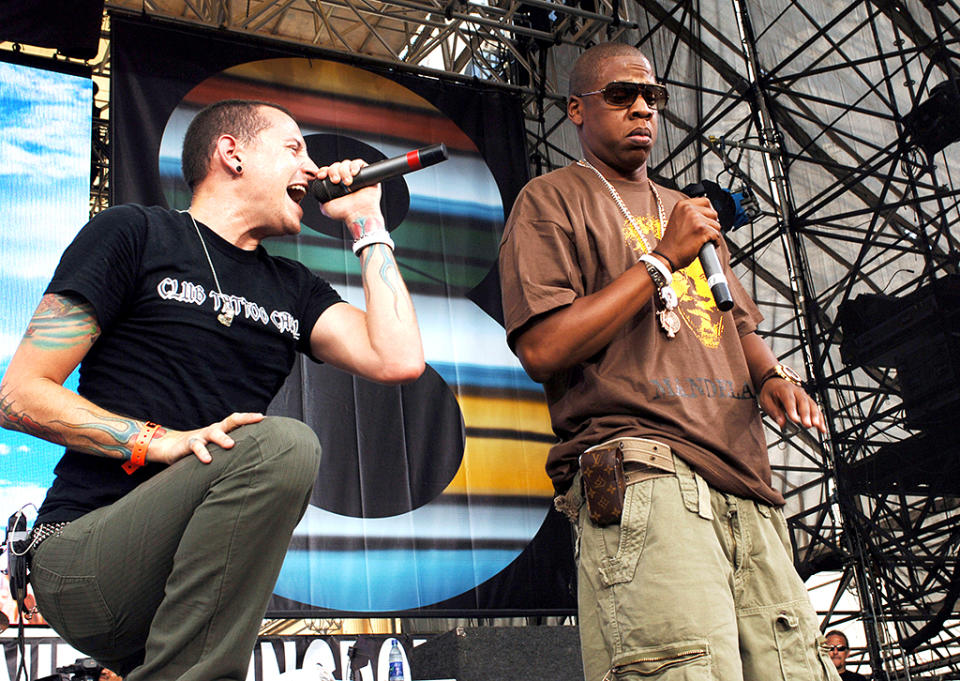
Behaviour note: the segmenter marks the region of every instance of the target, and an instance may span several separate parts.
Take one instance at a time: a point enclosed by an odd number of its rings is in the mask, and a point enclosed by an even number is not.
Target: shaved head
[[[210,168],[210,161],[220,136],[226,134],[235,136],[240,143],[249,144],[260,131],[269,126],[270,122],[263,113],[263,109],[270,108],[279,110],[293,118],[292,114],[284,107],[270,102],[251,100],[224,100],[208,106],[196,114],[189,125],[183,142],[181,160],[182,174],[192,190],[207,176]]]
[[[578,58],[574,64],[570,74],[568,95],[575,95],[602,87],[606,83],[597,83],[600,68],[605,60],[615,57],[640,57],[646,59],[640,50],[628,44],[612,42],[598,44],[584,51]]]

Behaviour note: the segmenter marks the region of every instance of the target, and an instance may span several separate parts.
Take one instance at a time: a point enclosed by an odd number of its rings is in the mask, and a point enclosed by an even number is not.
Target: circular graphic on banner
[[[193,115],[207,104],[230,98],[270,101],[288,108],[299,125],[317,165],[352,157],[380,160],[443,141],[451,154],[448,161],[401,177],[402,190],[384,186],[384,213],[396,245],[397,263],[415,302],[428,369],[416,383],[402,387],[374,385],[307,360],[301,361],[270,409],[305,420],[317,432],[324,450],[321,470],[312,500],[294,536],[274,593],[310,607],[356,612],[400,611],[425,607],[467,592],[509,566],[537,534],[551,505],[552,488],[542,466],[552,437],[541,388],[527,377],[506,344],[503,329],[468,296],[495,266],[504,214],[497,183],[471,139],[431,103],[396,82],[372,72],[331,61],[292,58],[256,61],[231,68],[195,86],[171,115],[163,135],[159,163],[164,193],[171,208],[187,208],[190,196],[179,172],[180,143]],[[269,253],[296,259],[332,284],[346,301],[365,307],[359,265],[341,228],[327,220],[308,196],[300,236],[263,242]]]

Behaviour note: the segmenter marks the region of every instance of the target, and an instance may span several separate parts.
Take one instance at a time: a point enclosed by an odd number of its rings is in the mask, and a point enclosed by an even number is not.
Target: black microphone
[[[376,162],[362,168],[353,179],[352,184],[334,183],[327,179],[311,181],[308,192],[321,203],[341,197],[351,192],[444,161],[449,157],[445,144],[440,143],[412,151],[400,156]]]
[[[709,241],[700,246],[699,259],[718,309],[722,311],[729,311],[733,306],[733,301],[729,289],[728,283],[722,268],[713,242]],[[706,196],[706,191],[701,183],[695,183],[684,188],[683,193],[691,197],[701,197]]]

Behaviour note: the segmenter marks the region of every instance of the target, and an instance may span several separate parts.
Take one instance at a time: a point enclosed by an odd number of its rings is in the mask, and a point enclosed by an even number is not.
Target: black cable
[[[27,555],[31,546],[30,533],[27,529],[27,519],[23,507],[14,513],[8,520],[4,546],[7,556],[7,571],[9,578],[10,593],[17,605],[18,623],[17,644],[20,658],[14,681],[19,681],[23,678],[29,681],[29,673],[26,667],[25,640],[25,621],[29,613],[25,603],[28,582]]]

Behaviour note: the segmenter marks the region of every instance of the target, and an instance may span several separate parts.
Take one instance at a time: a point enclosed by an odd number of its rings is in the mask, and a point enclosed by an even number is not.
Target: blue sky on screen
[[[0,372],[4,372],[64,248],[88,218],[91,151],[92,85],[90,79],[0,61]],[[52,479],[52,468],[63,449],[15,432],[0,430],[0,513],[8,513],[25,501],[41,502],[43,491]]]

